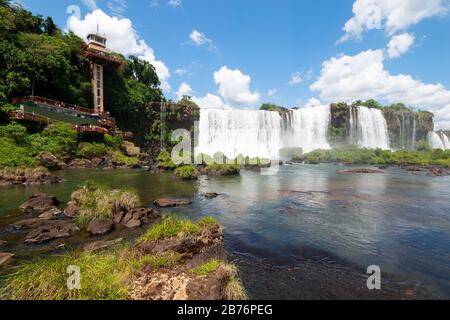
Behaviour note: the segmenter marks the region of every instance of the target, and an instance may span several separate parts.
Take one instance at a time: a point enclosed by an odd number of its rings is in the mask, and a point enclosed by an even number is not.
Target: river
[[[36,246],[23,244],[24,234],[13,230],[9,224],[30,217],[19,212],[17,207],[38,190],[53,195],[63,202],[69,201],[70,193],[86,180],[91,179],[113,188],[132,188],[138,192],[144,205],[150,205],[158,197],[188,197],[193,199],[192,206],[170,209],[172,213],[194,219],[207,215],[217,218],[224,227],[226,247],[232,260],[238,264],[244,285],[253,299],[347,299],[450,298],[450,177],[432,177],[411,174],[397,168],[387,169],[384,174],[338,175],[335,170],[343,168],[332,165],[286,165],[275,176],[264,176],[252,171],[242,171],[241,177],[202,177],[197,181],[182,181],[174,179],[170,173],[155,175],[139,170],[74,170],[57,172],[65,181],[58,185],[2,187],[0,199],[0,239],[9,243],[1,250],[16,253],[16,261],[29,259],[39,254],[44,255],[74,247],[85,241],[88,236],[84,231],[71,238]],[[369,291],[366,286],[367,266],[378,265],[382,273],[382,290]],[[133,237],[143,231],[120,230],[104,238]],[[218,192],[220,196],[214,199],[207,199],[202,195],[207,192]]]

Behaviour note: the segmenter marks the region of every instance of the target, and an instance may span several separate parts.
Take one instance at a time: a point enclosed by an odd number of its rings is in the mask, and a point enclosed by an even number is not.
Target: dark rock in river
[[[67,164],[60,160],[55,156],[49,152],[45,151],[42,151],[36,158],[41,164],[43,166],[49,169],[55,170],[59,170],[67,168]]]
[[[409,172],[420,172],[424,170],[424,168],[419,166],[409,166],[405,167],[405,170]]]
[[[162,198],[154,201],[154,203],[156,206],[164,208],[169,207],[184,206],[192,204],[192,201],[188,199],[174,199]]]
[[[64,209],[64,214],[65,216],[70,218],[75,217],[78,213],[79,208],[77,205],[76,201],[69,201],[65,210]]]
[[[55,197],[51,197],[44,193],[37,193],[29,198],[28,200],[19,207],[24,213],[40,214],[50,210],[55,209],[59,205],[59,201]]]
[[[148,169],[148,172],[153,175],[160,174],[164,172],[165,172],[165,170],[161,168],[156,167],[158,166],[153,166]]]
[[[89,232],[93,235],[100,235],[104,234],[108,232],[112,229],[113,225],[113,221],[109,219],[101,218],[97,219],[95,219],[88,224],[87,231]]]
[[[89,243],[83,246],[83,251],[88,252],[92,252],[102,250],[119,243],[123,241],[122,237],[118,239],[109,241],[97,241]]]
[[[55,207],[55,208],[52,209],[45,212],[40,215],[39,216],[40,219],[49,220],[58,217],[62,212],[61,210]]]
[[[156,210],[149,208],[135,208],[137,209],[133,209],[126,214],[121,220],[122,225],[126,226],[127,228],[131,228],[140,227],[141,225],[146,223],[155,221],[159,216],[158,212]],[[116,221],[119,219],[115,219]]]
[[[219,194],[214,192],[210,192],[212,193],[205,193],[205,197],[208,198],[215,198],[219,196]]]
[[[65,221],[57,220],[40,220],[42,224],[34,224],[35,227],[33,229],[26,237],[25,242],[33,244],[34,243],[41,243],[49,241],[55,239],[69,237],[73,233],[79,231],[79,228],[73,223]]]
[[[335,172],[338,174],[376,174],[385,173],[381,170],[365,168],[355,168],[357,169],[343,170],[339,170]]]
[[[95,166],[92,162],[92,161],[85,159],[75,159],[71,161],[68,166],[71,168],[94,168]]]
[[[449,174],[449,170],[444,168],[434,167],[436,168],[433,168],[429,169],[428,176],[436,177],[439,176],[448,176]]]
[[[0,268],[7,265],[11,260],[14,255],[15,254],[10,253],[0,252]]]

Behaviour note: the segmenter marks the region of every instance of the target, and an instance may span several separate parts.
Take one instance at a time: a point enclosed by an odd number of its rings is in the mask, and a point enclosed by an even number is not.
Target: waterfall
[[[287,148],[302,148],[303,152],[307,153],[317,149],[331,149],[326,139],[330,122],[330,106],[318,106],[305,108],[297,110],[289,110],[281,115],[277,112],[259,111],[202,109],[200,114],[199,137],[198,146],[195,151],[196,154],[202,153],[212,156],[218,152],[223,152],[227,158],[232,159],[240,155],[272,159],[278,159],[280,149]]]
[[[447,148],[445,148],[443,139],[441,139],[441,137],[438,133],[434,132],[429,132],[428,135],[428,141],[431,148],[436,149],[441,149],[445,150]]]
[[[350,108],[350,143],[357,144],[362,147],[373,149],[377,148],[386,149],[386,150],[390,148],[388,128],[387,127],[387,123],[381,110],[377,109],[372,109],[365,107],[359,106],[354,108]],[[356,118],[355,115],[355,110],[356,112]]]
[[[321,106],[309,107],[291,111],[289,125],[285,129],[283,125],[282,138],[283,148],[301,148],[305,154],[317,149],[330,149],[330,146],[327,140],[327,135],[331,119],[330,106]]]
[[[235,158],[239,155],[272,159],[278,158],[281,142],[280,138],[281,134],[281,117],[278,112],[260,111],[230,110],[202,109],[200,114],[199,135],[198,146],[195,151],[196,155],[201,153],[213,156],[218,152],[223,152],[227,158],[231,159]]]
[[[441,136],[443,143],[445,149],[450,149],[450,142],[448,136],[443,132],[441,132]]]
[[[415,150],[416,146],[417,127],[417,121],[415,115],[413,118],[413,124],[412,141],[412,150]]]

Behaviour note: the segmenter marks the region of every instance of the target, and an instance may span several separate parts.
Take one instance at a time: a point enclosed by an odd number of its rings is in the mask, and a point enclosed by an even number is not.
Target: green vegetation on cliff
[[[300,159],[299,159],[311,164],[340,162],[351,164],[395,165],[438,165],[450,167],[450,150],[445,151],[441,150],[428,151],[423,145],[420,149],[423,151],[393,151],[377,149],[375,150],[363,149],[353,146],[344,146],[331,150],[318,150],[305,155]]]

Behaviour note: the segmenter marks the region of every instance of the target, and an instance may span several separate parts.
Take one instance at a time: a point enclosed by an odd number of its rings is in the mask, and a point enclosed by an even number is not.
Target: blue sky
[[[100,25],[100,31],[112,38],[110,43],[116,51],[140,55],[156,65],[168,97],[174,99],[184,93],[192,94],[202,107],[258,108],[262,102],[273,102],[289,107],[320,104],[333,101],[375,98],[387,103],[402,101],[414,107],[435,112],[439,128],[450,127],[450,29],[449,0],[301,0],[228,0],[224,1],[194,0],[67,0],[58,1],[21,0],[22,4],[36,14],[49,15],[63,28],[69,27],[81,36],[95,28],[96,20]],[[77,10],[66,13],[70,5],[79,7],[79,16]]]

